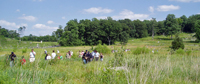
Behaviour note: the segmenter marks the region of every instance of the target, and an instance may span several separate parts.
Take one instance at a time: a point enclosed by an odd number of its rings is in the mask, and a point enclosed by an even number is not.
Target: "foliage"
[[[176,36],[174,40],[173,42],[172,40],[172,49],[175,50],[180,49],[178,48],[184,49],[184,46],[182,38],[179,37],[177,33]]]
[[[195,37],[196,37],[198,42],[200,42],[200,20],[199,20],[197,21],[196,21],[195,25],[196,33]]]
[[[133,51],[133,54],[137,55],[142,54],[146,54],[150,52],[150,50],[148,48],[144,47],[141,48],[137,47],[136,50]]]
[[[190,55],[192,51],[191,50],[187,50],[189,51],[186,51],[186,54],[189,56]]]
[[[167,35],[171,35],[171,39],[172,39],[172,35],[177,33],[180,29],[177,21],[174,14],[168,14],[166,19],[164,23],[166,29],[165,30],[165,34]]]
[[[194,33],[196,31],[195,26],[195,24],[197,20],[200,20],[200,14],[198,14],[194,15],[189,16],[188,20],[187,18],[187,22],[184,28],[184,32],[190,33]]]
[[[9,30],[5,28],[2,28],[0,25],[0,36],[2,36],[10,38],[18,38],[19,36],[19,32],[18,34],[16,30]]]
[[[99,44],[93,49],[96,50],[97,50],[97,52],[105,54],[110,54],[111,53],[111,49],[106,46],[108,45],[102,44],[104,45]]]
[[[22,49],[22,54],[26,53],[27,52],[27,48],[23,48],[25,49]]]
[[[177,51],[176,49],[176,54],[179,54],[184,55],[185,51],[181,48],[180,47]]]
[[[133,21],[136,28],[136,31],[135,38],[140,38],[149,36],[148,35],[148,31],[147,33],[146,26],[147,28],[146,24],[139,20],[135,20]]]
[[[121,44],[122,45],[123,45],[127,44],[129,36],[126,32],[122,32],[122,34],[121,32],[119,36],[119,40]]]

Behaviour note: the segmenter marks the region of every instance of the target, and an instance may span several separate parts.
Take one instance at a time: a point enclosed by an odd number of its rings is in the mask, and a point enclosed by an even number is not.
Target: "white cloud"
[[[62,18],[62,19],[66,19],[64,15]]]
[[[185,2],[200,2],[200,0],[170,0],[168,1],[172,1]]]
[[[133,20],[138,19],[143,20],[149,17],[149,15],[145,14],[133,14],[135,13],[129,10],[125,9],[126,10],[123,10],[120,14],[116,16],[112,16],[113,19],[129,19]]]
[[[100,16],[95,18],[99,19],[106,19],[108,17],[106,16]]]
[[[104,9],[100,7],[93,7],[91,8],[82,10],[85,11],[83,12],[96,14],[103,13],[110,13],[114,11],[110,9],[108,9],[104,8],[106,9]]]
[[[18,9],[15,11],[20,12],[20,10]]]
[[[160,5],[159,7],[158,5],[157,11],[168,11],[177,10],[181,8],[179,6],[169,5]]]
[[[7,29],[14,29],[18,28],[22,26],[26,26],[27,28],[28,25],[23,23],[19,25],[18,25],[14,22],[9,22],[4,20],[0,20],[0,26],[5,27]]]
[[[29,21],[36,21],[37,18],[33,16],[25,16],[25,15],[24,13],[22,17],[19,17],[19,19],[23,19]]]
[[[49,24],[53,24],[54,22],[50,20],[46,22]]]
[[[154,7],[150,6],[149,9],[149,10],[152,14],[154,11]]]
[[[28,25],[29,24],[22,23],[21,26],[23,26],[27,27]]]
[[[53,27],[47,26],[43,24],[36,24],[32,27],[35,29],[58,29],[58,27]]]

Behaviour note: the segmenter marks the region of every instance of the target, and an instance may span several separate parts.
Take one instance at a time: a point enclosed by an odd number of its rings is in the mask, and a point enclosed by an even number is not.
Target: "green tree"
[[[138,38],[147,37],[148,35],[147,28],[146,30],[147,27],[145,23],[139,20],[135,20],[133,21],[135,26],[136,32],[135,37]]]
[[[182,32],[182,27],[183,19],[179,18],[176,18],[176,19],[178,23],[179,29],[180,27],[180,32]]]
[[[61,38],[64,30],[63,30],[61,25],[59,25],[59,28],[55,31],[55,35],[58,41],[60,38]]]
[[[183,41],[178,35],[177,33],[176,36],[174,40],[173,42],[172,40],[172,49],[176,50],[180,48],[183,49],[184,49],[184,46]]]
[[[187,17],[184,15],[180,17],[183,21],[181,25],[181,30],[183,33],[183,28],[184,30],[186,23],[187,25]]]
[[[195,28],[195,24],[197,20],[200,20],[200,14],[196,14],[196,15],[189,16],[188,20],[187,18],[187,23],[184,28],[184,32],[194,33],[196,29]]]
[[[119,36],[119,40],[121,44],[121,45],[125,45],[128,41],[129,37],[129,34],[124,31],[120,33]]]
[[[123,23],[127,25],[129,27],[125,27],[124,26],[123,31],[126,31],[132,39],[135,35],[136,29],[135,31],[135,26],[133,22],[134,21],[132,21],[129,19],[125,19],[123,20],[119,20],[120,23]]]
[[[157,25],[157,29],[158,29],[156,33],[159,35],[164,35],[165,31],[164,21],[158,21]]]
[[[197,42],[199,42],[200,40],[200,20],[197,20],[195,24],[196,33],[195,36],[197,38]]]
[[[76,20],[71,20],[67,23],[67,27],[64,28],[68,28],[67,31],[65,31],[62,37],[63,38],[59,40],[59,43],[64,46],[74,46],[81,45],[82,42],[81,41],[79,38],[78,24]]]
[[[166,19],[164,23],[166,29],[165,34],[168,35],[166,36],[171,35],[171,39],[172,39],[172,35],[178,33],[178,32],[180,29],[180,28],[174,14],[168,14]]]

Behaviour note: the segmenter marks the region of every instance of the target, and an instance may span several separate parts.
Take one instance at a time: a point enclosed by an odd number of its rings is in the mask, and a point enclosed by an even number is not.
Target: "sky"
[[[59,26],[61,24],[64,28],[69,20],[78,19],[76,20],[89,19],[95,18],[100,19],[104,19],[107,17],[111,17],[115,20],[123,19],[127,18],[133,20],[139,19],[140,20],[149,20],[152,18],[156,18],[157,21],[160,21],[165,20],[168,14],[174,14],[177,18],[183,16],[181,15],[185,15],[188,17],[195,14],[200,14],[200,0],[0,0],[0,26],[7,29],[12,30],[18,30],[19,27],[25,26],[26,28],[24,35],[28,35],[32,34],[37,36],[52,35],[52,32],[57,30]]]

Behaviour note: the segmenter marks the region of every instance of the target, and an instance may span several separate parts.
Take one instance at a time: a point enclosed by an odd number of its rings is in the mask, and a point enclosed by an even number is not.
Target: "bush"
[[[22,54],[26,53],[27,52],[27,48],[26,48],[22,50]]]
[[[176,36],[176,37],[172,43],[172,49],[175,50],[180,49],[178,48],[184,49],[184,46],[183,41],[178,35],[177,33]]]
[[[190,55],[191,54],[191,50],[185,52],[187,53],[185,54]]]
[[[96,50],[100,53],[109,54],[111,53],[111,49],[107,47],[108,46],[104,44],[104,45],[99,44],[93,49]]]
[[[133,51],[133,54],[137,55],[141,54],[145,54],[150,52],[150,50],[149,49],[144,47],[142,48],[137,47],[135,51]]]
[[[180,47],[177,51],[176,49],[176,54],[180,54],[183,55],[185,51],[181,48]]]

